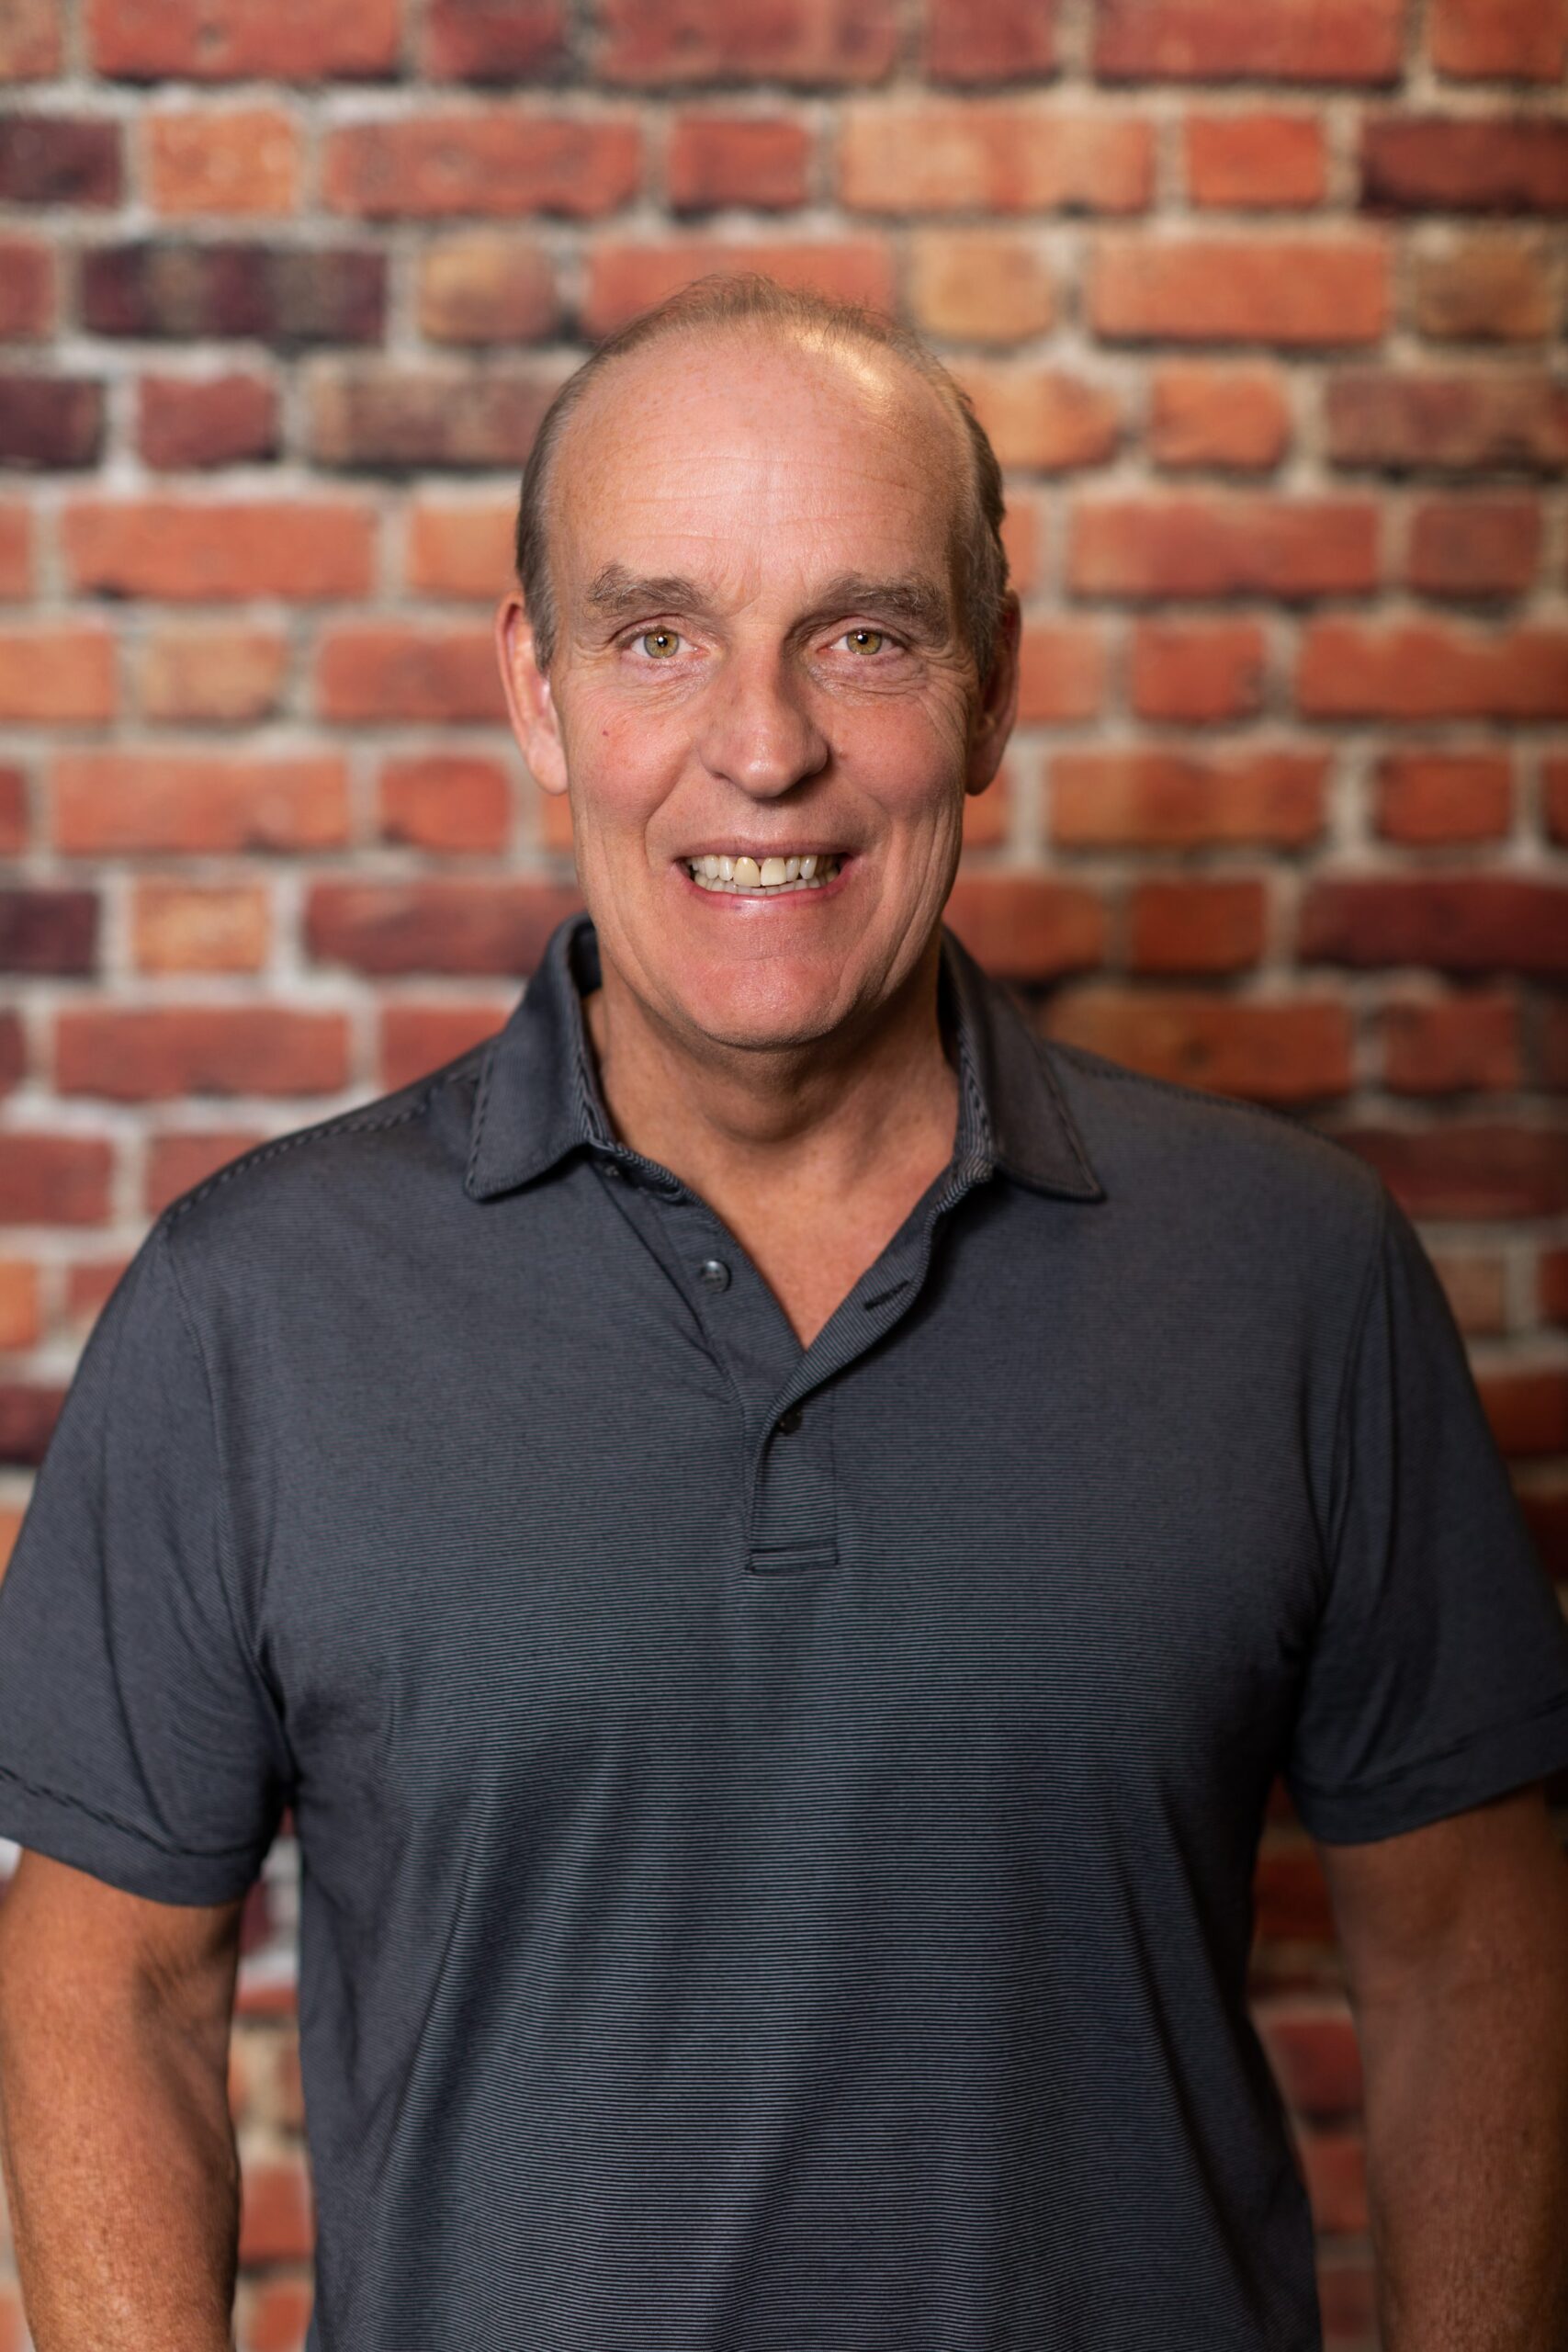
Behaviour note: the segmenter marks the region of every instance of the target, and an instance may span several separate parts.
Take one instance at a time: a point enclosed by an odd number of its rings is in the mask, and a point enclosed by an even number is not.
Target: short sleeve
[[[175,1903],[211,1904],[240,1896],[254,1879],[288,1799],[288,1753],[279,1714],[241,1634],[218,1440],[205,1364],[181,1286],[165,1218],[150,1230],[102,1308],[76,1366],[0,1586],[0,1834],[135,1894]]]
[[[1328,1529],[1326,1596],[1308,1657],[1284,1780],[1304,1826],[1325,1843],[1383,1838],[1483,1802],[1568,1765],[1568,1626],[1535,1548],[1471,1374],[1463,1340],[1438,1277],[1408,1216],[1382,1182],[1381,1221],[1341,1390]]]

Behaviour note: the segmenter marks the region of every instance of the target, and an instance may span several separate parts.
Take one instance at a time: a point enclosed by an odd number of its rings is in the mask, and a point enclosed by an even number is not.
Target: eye
[[[661,661],[672,658],[682,642],[679,634],[666,628],[658,628],[641,633],[637,640],[638,644],[652,659]]]
[[[856,653],[873,656],[879,652],[886,640],[886,633],[873,628],[858,627],[844,632],[844,638]]]

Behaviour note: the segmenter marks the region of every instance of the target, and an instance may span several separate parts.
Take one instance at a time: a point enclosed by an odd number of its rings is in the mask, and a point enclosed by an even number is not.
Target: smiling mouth
[[[818,888],[838,876],[840,862],[836,853],[769,856],[760,861],[750,856],[706,854],[682,861],[697,886],[716,892],[761,897],[775,896]]]

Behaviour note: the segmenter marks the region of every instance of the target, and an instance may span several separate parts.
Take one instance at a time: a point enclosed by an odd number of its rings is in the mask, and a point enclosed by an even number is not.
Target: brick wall
[[[396,1085],[497,1027],[571,890],[570,842],[511,749],[489,641],[520,461],[543,403],[592,337],[725,254],[900,307],[970,384],[1008,472],[1011,560],[1027,605],[1022,720],[1000,789],[976,804],[952,917],[986,962],[1026,989],[1048,1029],[1162,1074],[1277,1104],[1351,1140],[1417,1217],[1470,1339],[1486,1405],[1553,1573],[1568,1580],[1568,529],[1564,510],[1565,0],[5,0],[0,34],[0,1553],[94,1313],[156,1209],[243,1147]],[[1342,2352],[1371,2342],[1355,2049],[1313,1851],[1280,1802],[1260,1862],[1256,2011],[1296,2116],[1319,2224],[1329,2341]],[[288,1949],[290,1853],[285,1844],[252,1903],[233,2086],[245,2161],[243,2344],[285,2352],[303,2335],[310,2239]],[[14,2291],[0,2282],[0,2352],[21,2341]]]

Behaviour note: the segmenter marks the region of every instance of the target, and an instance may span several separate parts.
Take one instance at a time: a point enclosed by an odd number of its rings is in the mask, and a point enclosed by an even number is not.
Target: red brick
[[[98,899],[94,891],[40,885],[0,889],[0,971],[39,976],[90,973],[98,967]]]
[[[5,1150],[0,1153],[0,1224],[102,1225],[110,1216],[111,1145],[101,1137],[14,1129],[6,1135]]]
[[[150,628],[142,642],[137,669],[141,714],[150,720],[176,724],[209,722],[251,723],[269,715],[278,707],[288,663],[288,643],[282,631],[266,626],[171,623]]]
[[[1013,797],[1012,770],[1006,764],[989,786],[980,794],[965,796],[962,814],[962,847],[964,853],[998,847],[1009,840],[1010,830],[1010,806]]]
[[[595,71],[604,81],[652,87],[707,82],[746,82],[772,78],[800,85],[862,84],[882,80],[896,61],[898,22],[893,0],[780,0],[777,5],[753,9],[737,8],[728,0],[667,0],[650,6],[648,0],[601,0]]]
[[[1396,469],[1421,468],[1458,472],[1513,466],[1554,472],[1568,459],[1568,386],[1532,370],[1474,370],[1462,374],[1421,374],[1370,369],[1344,371],[1329,380],[1325,392],[1328,452],[1335,464]]]
[[[315,674],[315,707],[323,718],[339,720],[505,720],[506,709],[491,631],[488,627],[436,628],[407,623],[342,623],[323,632],[318,650]]]
[[[1407,577],[1412,587],[1427,594],[1461,597],[1517,595],[1533,587],[1539,573],[1542,520],[1540,502],[1529,497],[1499,497],[1432,499],[1417,505],[1411,520]]]
[[[142,122],[144,185],[153,211],[166,216],[283,215],[299,209],[302,159],[300,130],[294,118],[278,107],[150,113]]]
[[[51,78],[60,72],[62,60],[62,0],[11,0],[0,20],[0,84]]]
[[[1043,876],[959,874],[944,910],[943,919],[988,970],[1007,980],[1044,979],[1070,970],[1091,968],[1103,962],[1107,944],[1105,910],[1097,891]]]
[[[1505,1456],[1513,1459],[1555,1454],[1568,1450],[1568,1376],[1556,1365],[1536,1369],[1504,1370],[1479,1376],[1478,1385],[1495,1441]],[[1568,1160],[1568,1137],[1564,1137],[1564,1158]]]
[[[1261,1103],[1307,1103],[1347,1091],[1352,1080],[1352,1020],[1341,1002],[1247,1004],[1238,998],[1173,987],[1149,990],[1094,984],[1053,995],[1047,1034],[1154,1076]]]
[[[269,950],[271,931],[269,894],[263,884],[198,885],[141,879],[136,883],[131,915],[132,964],[141,971],[256,971],[264,968]]]
[[[789,209],[806,203],[812,136],[805,123],[786,117],[684,112],[671,125],[667,167],[670,205],[680,213],[735,205],[772,209]]]
[[[19,1351],[38,1345],[43,1335],[38,1266],[28,1261],[7,1258],[0,1261],[0,1351]],[[0,2345],[5,2343],[4,2333],[0,2333]]]
[[[1286,452],[1291,439],[1291,410],[1286,384],[1276,370],[1263,367],[1185,362],[1157,368],[1152,375],[1148,430],[1149,452],[1156,464],[1175,469],[1210,468],[1256,471],[1273,469]]]
[[[1223,239],[1184,236],[1157,240],[1106,235],[1098,242],[1089,289],[1090,316],[1096,334],[1112,341],[1153,339],[1205,342],[1263,342],[1290,348],[1378,341],[1389,320],[1389,255],[1383,243],[1360,237]]]
[[[1393,209],[1452,209],[1559,212],[1568,209],[1568,121],[1548,115],[1505,116],[1492,112],[1468,117],[1405,114],[1371,118],[1362,125],[1360,153],[1363,203]]]
[[[559,324],[560,303],[552,264],[544,250],[510,235],[479,232],[434,245],[419,256],[418,322],[421,333],[431,341],[459,345],[539,341],[551,335]]]
[[[1266,642],[1261,626],[1249,620],[1206,622],[1141,622],[1134,637],[1130,682],[1132,706],[1139,717],[1187,723],[1248,716],[1262,707]]]
[[[328,368],[312,376],[309,388],[310,449],[317,461],[330,466],[384,468],[436,467],[522,469],[537,426],[566,369],[554,363],[521,368],[408,367],[378,362]]]
[[[334,1093],[350,1081],[350,1023],[343,1012],[299,1010],[277,1004],[213,1005],[72,1005],[57,1014],[55,1085],[62,1094],[85,1093],[122,1101],[181,1098],[190,1094],[298,1095]]]
[[[1092,718],[1100,713],[1105,696],[1107,664],[1103,636],[1096,626],[1082,622],[1028,622],[1021,635],[1018,716],[1021,722],[1062,723]]]
[[[1379,512],[1372,502],[1209,496],[1157,499],[1133,497],[1078,502],[1071,515],[1066,577],[1071,593],[1082,595],[1151,598],[1267,594],[1288,600],[1367,592],[1378,584]]]
[[[64,1400],[64,1388],[20,1381],[0,1382],[0,1465],[35,1468],[41,1464]]]
[[[80,502],[65,508],[61,526],[62,548],[71,580],[78,590],[194,603],[271,595],[305,602],[366,595],[370,591],[376,522],[370,507],[344,501],[189,501],[153,499]]]
[[[508,771],[495,760],[453,753],[432,753],[388,760],[379,777],[378,824],[382,839],[434,852],[500,852],[507,847],[510,833],[512,798]]]
[[[1021,596],[1029,594],[1040,582],[1046,533],[1039,500],[1026,490],[1016,488],[1009,491],[1001,526],[1004,548],[1008,560],[1010,582]]]
[[[0,601],[24,601],[32,594],[35,583],[33,516],[29,508],[18,501],[0,503]]]
[[[408,515],[406,581],[412,590],[429,595],[493,604],[513,582],[513,550],[516,500],[512,496],[478,503],[421,499]]]
[[[927,79],[968,85],[1017,81],[1050,74],[1055,62],[1055,0],[987,0],[985,7],[976,7],[974,0],[925,0],[923,65]]]
[[[1541,1250],[1538,1262],[1538,1305],[1543,1319],[1568,1326],[1568,1248]]]
[[[1359,2132],[1328,2133],[1303,2132],[1296,2135],[1315,2231],[1321,2236],[1365,2234],[1369,2228],[1365,2145]]]
[[[123,173],[120,127],[102,118],[19,112],[0,122],[0,202],[113,208],[123,199]]]
[[[1433,1263],[1462,1333],[1468,1335],[1502,1336],[1508,1324],[1506,1262],[1501,1250],[1433,1249]],[[1433,1040],[1433,1065],[1436,1072],[1462,1069],[1472,1060],[1471,1044],[1462,1040],[1454,1051]],[[1503,1082],[1482,1078],[1475,1082],[1500,1084],[1508,1091],[1519,1085],[1515,1054],[1516,1076]],[[1462,1025],[1468,1030],[1463,1003],[1454,1006]],[[1494,1050],[1489,1066],[1500,1066],[1505,1056]],[[1452,1091],[1464,1091],[1472,1081],[1461,1077]],[[1385,1069],[1384,1084],[1393,1085],[1390,1074]],[[1445,1008],[1428,1008],[1438,1013]]]
[[[1258,1933],[1264,1941],[1318,1943],[1329,1948],[1335,1941],[1335,1923],[1327,1884],[1319,1857],[1309,1845],[1264,1844],[1254,1874],[1254,1899]]]
[[[55,324],[57,299],[54,253],[46,243],[32,237],[0,235],[0,337],[12,341],[40,338],[51,334]]]
[[[268,1138],[254,1129],[178,1129],[148,1135],[146,1148],[143,1208],[149,1219],[232,1160]]]
[[[1337,1129],[1337,1137],[1374,1166],[1410,1216],[1420,1218],[1506,1222],[1509,1219],[1557,1216],[1568,1208],[1568,1152],[1561,1130],[1492,1123],[1450,1123],[1426,1129],[1360,1126]]]
[[[726,241],[696,238],[649,243],[603,243],[588,256],[588,281],[581,315],[584,333],[594,340],[607,334],[642,310],[705,274],[760,270],[788,285],[816,287],[830,295],[889,310],[895,301],[892,253],[880,238],[858,237],[830,243],[737,245]]]
[[[266,379],[240,372],[197,380],[173,377],[143,376],[139,388],[138,446],[146,464],[160,470],[182,470],[271,458],[278,447],[278,404],[276,386]]]
[[[477,216],[509,217],[541,211],[583,220],[600,217],[628,202],[637,193],[642,178],[642,135],[636,119],[546,115],[507,105],[344,126],[326,133],[322,169],[322,198],[328,209],[371,218]]]
[[[241,757],[214,752],[62,752],[54,762],[49,783],[51,843],[62,854],[98,855],[142,852],[200,854],[257,850],[274,852],[342,847],[350,839],[346,767],[340,758],[329,754],[288,753]]]
[[[73,622],[0,628],[0,718],[21,722],[100,722],[113,717],[118,703],[113,640],[107,629]]]
[[[189,243],[164,238],[88,248],[80,259],[80,306],[83,324],[101,335],[194,341],[235,337],[270,342],[287,349],[313,344],[378,343],[384,329],[387,256],[369,248],[270,246],[218,240]]]
[[[1327,189],[1324,125],[1316,117],[1277,112],[1190,117],[1184,130],[1188,193],[1193,204],[1207,208],[1247,209],[1292,209],[1320,204]]]
[[[1285,2098],[1294,2112],[1318,2121],[1359,2113],[1363,2098],[1363,2082],[1358,2035],[1350,2011],[1344,2002],[1304,2001],[1298,1997],[1273,2000],[1258,2006],[1254,2018]]]
[[[549,74],[566,61],[566,12],[562,0],[432,0],[423,24],[423,71],[433,79],[508,85]]]
[[[28,819],[27,776],[22,769],[8,763],[0,764],[0,855],[20,855],[28,845],[29,825]]]
[[[1053,473],[1107,463],[1115,456],[1122,436],[1120,395],[1107,384],[1091,382],[1055,369],[964,358],[954,369],[971,397],[1001,465]]]
[[[1192,848],[1215,842],[1298,848],[1319,837],[1324,825],[1328,759],[1323,752],[1250,745],[1225,752],[1190,753],[1139,746],[1060,752],[1050,764],[1049,837],[1065,847]]]
[[[293,2161],[252,2158],[243,2167],[239,2253],[242,2264],[308,2259],[312,2251],[314,2236],[313,2211],[308,2170],[303,2155]]]
[[[1568,0],[1432,0],[1427,23],[1432,59],[1440,73],[1459,78],[1505,78],[1558,82],[1568,61]]]
[[[1446,241],[1440,248],[1422,250],[1413,256],[1413,315],[1417,330],[1429,339],[1443,341],[1542,342],[1554,332],[1556,307],[1548,253],[1541,242],[1484,233]]]
[[[1519,1036],[1519,1010],[1516,998],[1502,989],[1473,990],[1436,1001],[1393,1001],[1382,1012],[1385,1086],[1393,1092],[1429,1096],[1472,1091],[1514,1091],[1524,1082]]]
[[[1381,84],[1396,80],[1402,66],[1403,10],[1400,0],[1269,0],[1262,7],[1248,0],[1097,0],[1093,69],[1101,79],[1202,81],[1236,78],[1321,83]]]
[[[1457,972],[1495,970],[1557,974],[1568,971],[1568,885],[1511,874],[1446,873],[1389,876],[1316,876],[1305,888],[1299,913],[1299,959],[1372,968],[1408,964]]]
[[[1156,973],[1231,972],[1254,967],[1265,950],[1269,902],[1264,883],[1249,877],[1147,877],[1133,884],[1127,912],[1127,965],[1130,971]]]
[[[1297,703],[1303,711],[1318,718],[1481,718],[1518,720],[1568,718],[1568,628],[1540,627],[1491,634],[1438,621],[1380,624],[1324,617],[1308,624],[1303,635],[1296,680]]]
[[[980,100],[964,103],[863,102],[844,108],[838,135],[840,199],[852,209],[895,213],[938,213],[977,209],[1005,213],[1064,209],[1121,213],[1145,210],[1153,187],[1153,130],[1142,120],[1063,112],[1050,103]]]
[[[919,231],[911,238],[907,301],[913,322],[926,334],[987,344],[1011,344],[1044,332],[1054,323],[1055,298],[1050,270],[1033,237],[984,230]]]
[[[95,71],[118,79],[154,82],[167,77],[202,81],[271,79],[310,82],[326,78],[385,78],[398,70],[400,30],[399,0],[280,0],[264,9],[250,0],[88,0],[88,53]]]
[[[1500,839],[1509,831],[1512,816],[1512,786],[1509,762],[1504,753],[1422,751],[1383,753],[1377,766],[1376,829],[1382,837],[1413,846]]]
[[[78,378],[0,374],[0,463],[48,470],[78,469],[96,464],[101,453],[104,424],[104,394],[101,383]],[[4,252],[0,249],[0,269],[4,266]]]
[[[305,944],[317,961],[344,963],[361,972],[387,975],[412,972],[525,974],[536,970],[551,929],[582,902],[575,888],[555,883],[485,879],[384,883],[324,882],[312,887],[306,910]]]
[[[508,1001],[422,1005],[392,1001],[382,1010],[379,1024],[378,1083],[389,1091],[407,1084],[464,1054],[502,1027],[511,1005]]]
[[[1325,2249],[1315,2263],[1325,2352],[1367,2352],[1375,2341],[1377,2292],[1374,2257],[1369,2251]]]
[[[269,2272],[249,2280],[243,2341],[249,2352],[299,2352],[306,2339],[315,2296],[310,2278],[293,2278]]]
[[[1550,839],[1568,843],[1568,757],[1545,759],[1542,763],[1541,784],[1542,815]]]

